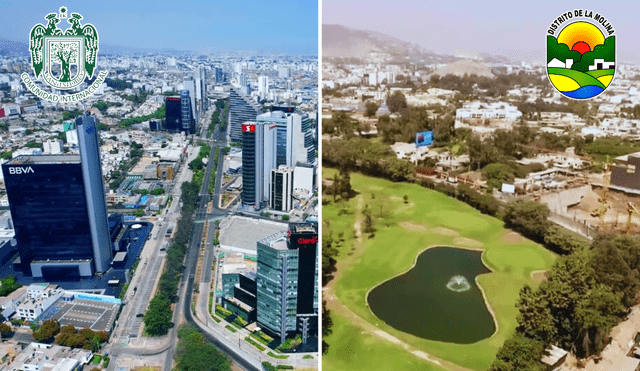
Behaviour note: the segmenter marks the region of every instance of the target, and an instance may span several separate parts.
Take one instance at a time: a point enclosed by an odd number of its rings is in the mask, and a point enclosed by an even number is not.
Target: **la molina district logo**
[[[85,81],[93,78],[99,48],[97,31],[92,24],[81,25],[82,15],[73,12],[68,19],[66,7],[60,7],[59,14],[51,13],[44,18],[48,21],[46,27],[39,23],[33,27],[30,33],[29,47],[35,79],[31,78],[27,72],[21,74],[21,78],[29,90],[42,99],[54,102],[77,102],[94,93],[104,81],[108,73],[107,71],[101,71],[91,85],[85,90],[72,94],[61,95],[49,93],[37,87],[34,81],[42,78],[46,84],[56,89],[63,90],[75,89]],[[66,19],[71,26],[64,32],[56,26],[62,19]]]
[[[552,22],[547,32],[547,73],[550,81],[559,92],[570,98],[583,100],[592,98],[605,91],[610,84],[615,74],[615,30],[609,21],[601,15],[590,10],[577,9],[563,14]]]

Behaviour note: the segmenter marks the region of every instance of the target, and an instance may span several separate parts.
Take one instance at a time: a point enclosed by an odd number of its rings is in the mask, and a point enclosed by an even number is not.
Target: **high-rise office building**
[[[273,111],[261,114],[256,117],[256,122],[275,123],[277,126],[277,166],[283,165],[294,167],[299,163],[303,163],[314,164],[316,160],[316,140],[313,133],[312,122],[306,113],[302,114],[297,112],[293,112],[292,107],[274,107]]]
[[[229,99],[229,130],[231,141],[241,143],[243,139],[242,123],[249,121],[255,121],[257,116],[262,110],[258,105],[245,95],[241,93],[238,89],[232,87],[230,90]]]
[[[224,76],[223,69],[220,67],[213,67],[212,71],[215,81],[216,84],[220,84],[224,82]]]
[[[289,212],[293,206],[292,199],[294,170],[292,168],[282,165],[276,169],[272,169],[271,172],[270,208],[277,211]]]
[[[182,114],[181,116],[181,102],[180,97],[174,97],[166,97],[165,102],[165,128],[167,131],[174,132],[180,131],[182,126],[181,123]]]
[[[51,280],[76,278],[92,275],[93,271],[106,272],[111,264],[111,249],[96,125],[94,117],[82,116],[76,120],[81,155],[63,155],[19,156],[1,166],[3,171],[20,257],[19,264],[25,273]]]
[[[259,326],[267,332],[280,337],[283,343],[288,333],[296,331],[302,332],[304,342],[308,335],[317,333],[318,301],[317,279],[318,275],[317,242],[317,227],[311,223],[290,223],[290,230],[279,232],[257,242],[258,263],[256,283],[257,289],[257,321]]]
[[[194,115],[192,110],[193,106],[191,103],[190,91],[185,89],[180,92],[181,110],[181,130],[189,134],[195,133]]]
[[[275,145],[276,141],[276,125],[265,123],[245,122],[242,126],[243,137],[242,138],[242,146],[243,150],[242,155],[243,181],[242,200],[243,204],[252,206],[256,209],[261,209],[264,203],[269,200],[270,190],[270,173],[272,169],[276,167]]]
[[[197,122],[199,117],[199,110],[196,105],[196,81],[191,77],[183,81],[181,92],[181,97],[184,90],[188,91],[191,113],[192,116]]]
[[[76,118],[76,125],[78,132],[83,179],[90,224],[96,272],[106,272],[109,268],[112,258],[106,204],[105,189],[102,174],[98,130],[95,116],[90,116],[86,115]]]
[[[196,104],[198,111],[203,112],[207,110],[208,106],[206,83],[206,69],[202,66],[198,66],[195,71],[196,98]]]
[[[195,122],[191,108],[189,90],[182,90],[179,96],[166,97],[165,102],[165,130],[173,132],[183,131],[188,134],[192,134],[195,133]]]
[[[258,81],[258,91],[260,95],[264,97],[268,96],[269,90],[269,86],[268,77],[266,76],[259,76]]]

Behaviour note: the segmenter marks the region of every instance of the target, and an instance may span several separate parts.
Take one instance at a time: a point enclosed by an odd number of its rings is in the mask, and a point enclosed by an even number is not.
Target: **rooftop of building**
[[[317,233],[317,228],[315,224],[313,223],[290,223],[289,227],[292,233],[303,233],[308,232]]]
[[[633,153],[617,157],[616,160],[624,162],[627,162],[629,159],[629,157],[636,157],[640,158],[640,152],[636,152],[634,153]]]
[[[80,155],[21,155],[11,160],[6,163],[8,165],[18,165],[41,164],[49,164],[72,163],[80,163],[81,161]]]
[[[288,250],[287,235],[287,231],[283,230],[269,236],[259,241],[260,243],[270,247],[277,250]]]

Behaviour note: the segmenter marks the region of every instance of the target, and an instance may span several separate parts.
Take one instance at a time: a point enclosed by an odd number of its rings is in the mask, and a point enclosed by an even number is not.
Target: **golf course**
[[[335,277],[323,287],[323,296],[333,322],[332,334],[323,338],[329,345],[328,353],[323,356],[323,368],[329,370],[422,370],[486,370],[492,363],[496,353],[505,340],[516,330],[518,313],[515,306],[520,289],[525,285],[536,286],[540,272],[550,269],[556,258],[555,254],[509,230],[504,228],[502,220],[482,214],[471,206],[440,193],[409,183],[396,183],[351,172],[350,181],[353,191],[352,197],[346,199],[328,194],[323,195],[323,239],[330,235],[334,246],[338,251]],[[435,246],[448,246],[482,251],[482,261],[491,272],[476,275],[475,279],[487,302],[486,306],[495,320],[496,332],[481,340],[466,345],[425,339],[397,330],[375,316],[367,303],[367,294],[378,285],[411,270],[418,256],[427,249]],[[331,179],[338,172],[334,169],[323,168],[323,178]],[[415,321],[429,321],[429,313],[414,313]]]

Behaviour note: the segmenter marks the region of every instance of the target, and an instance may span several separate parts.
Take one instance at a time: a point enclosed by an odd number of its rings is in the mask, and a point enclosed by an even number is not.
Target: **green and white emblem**
[[[42,77],[47,84],[56,89],[65,90],[73,89],[82,84],[85,80],[93,78],[97,61],[98,45],[98,34],[96,28],[91,24],[81,25],[82,15],[73,12],[68,19],[66,7],[61,7],[59,14],[51,13],[46,16],[47,25],[37,24],[32,28],[30,33],[29,48],[32,59],[32,67],[36,80]],[[92,85],[87,89],[72,96],[51,94],[43,91],[35,86],[34,81],[25,72],[20,76],[29,89],[41,98],[56,102],[78,101],[93,93],[105,79],[108,72],[102,70]],[[63,32],[57,25],[61,19],[65,19],[72,26]]]
[[[94,26],[90,24],[80,25],[82,17],[79,13],[72,13],[68,21],[72,26],[63,33],[56,25],[61,21],[54,12],[46,16],[48,23],[46,27],[41,24],[34,26],[31,31],[29,47],[32,58],[32,67],[37,79],[42,74],[45,81],[53,87],[63,90],[71,89],[78,86],[84,81],[85,77],[92,78],[98,50],[98,34]],[[62,7],[59,12],[66,16],[66,8]],[[57,77],[54,71],[60,71]],[[73,69],[76,75],[71,76]]]

